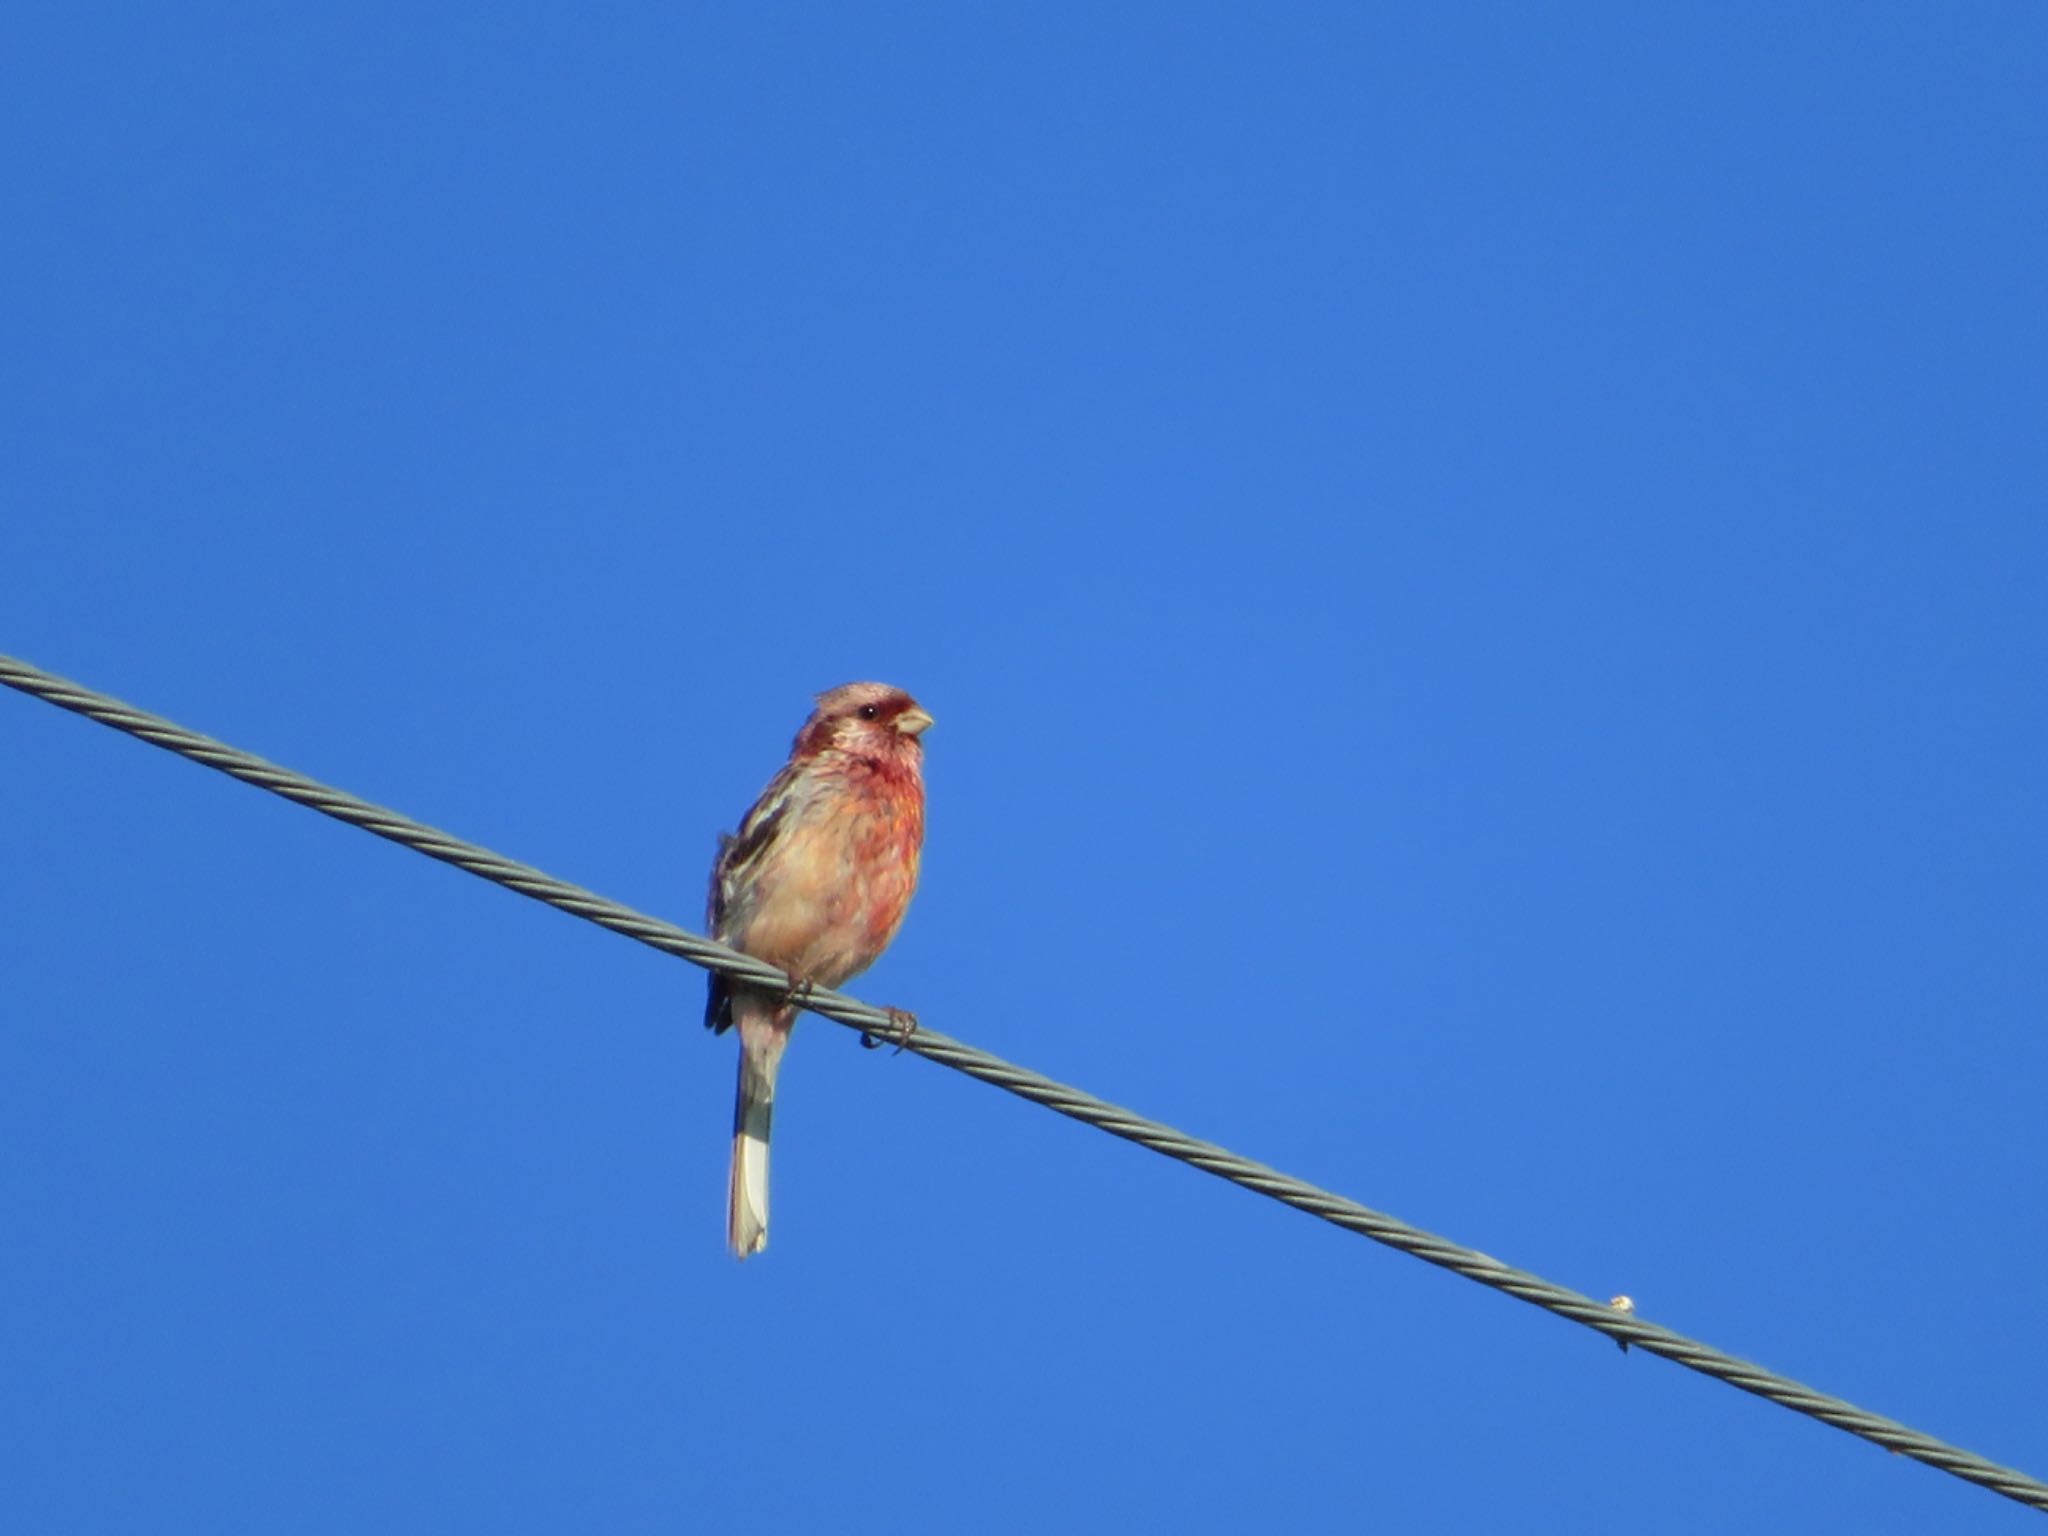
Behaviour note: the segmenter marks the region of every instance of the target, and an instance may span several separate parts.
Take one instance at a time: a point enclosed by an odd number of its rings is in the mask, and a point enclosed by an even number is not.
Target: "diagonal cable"
[[[2048,1484],[1547,1280],[938,1033],[920,1025],[899,1042],[909,1050],[1029,1100],[1588,1327],[1624,1345],[1643,1349],[2027,1505],[2048,1512]],[[0,682],[681,958],[740,979],[784,988],[790,982],[783,972],[710,940],[198,733],[0,653]],[[831,990],[815,989],[804,1005],[867,1036],[899,1041],[900,1029],[891,1014]]]

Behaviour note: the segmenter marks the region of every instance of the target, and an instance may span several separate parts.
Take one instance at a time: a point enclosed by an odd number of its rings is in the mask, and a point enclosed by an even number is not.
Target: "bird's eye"
[[[870,704],[861,707],[858,712],[861,719],[871,721],[878,718],[879,711],[877,706]]]

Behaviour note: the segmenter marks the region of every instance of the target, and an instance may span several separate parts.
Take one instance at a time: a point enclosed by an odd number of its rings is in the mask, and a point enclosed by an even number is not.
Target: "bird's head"
[[[921,757],[921,733],[932,725],[934,719],[904,690],[880,683],[859,682],[842,685],[819,695],[814,711],[796,738],[792,755],[803,758],[827,751],[838,751],[869,760],[916,763]]]

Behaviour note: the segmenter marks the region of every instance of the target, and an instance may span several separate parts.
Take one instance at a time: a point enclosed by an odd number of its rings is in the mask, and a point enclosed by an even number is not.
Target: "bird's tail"
[[[769,1206],[769,1150],[777,1073],[793,1020],[793,1010],[761,1005],[743,995],[735,1001],[740,1051],[728,1208],[728,1239],[734,1255],[742,1260],[766,1247]]]

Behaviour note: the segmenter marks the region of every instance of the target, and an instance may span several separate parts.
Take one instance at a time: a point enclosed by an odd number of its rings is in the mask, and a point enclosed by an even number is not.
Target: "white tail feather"
[[[735,1256],[743,1259],[764,1250],[767,1244],[769,1145],[767,1140],[735,1132],[729,1194],[728,1225],[729,1244]]]

